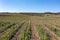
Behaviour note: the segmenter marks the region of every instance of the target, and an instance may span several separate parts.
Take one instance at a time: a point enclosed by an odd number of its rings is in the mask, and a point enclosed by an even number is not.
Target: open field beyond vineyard
[[[5,14],[7,13],[3,14],[1,12],[0,17],[0,40],[60,40],[60,14],[49,14],[51,13],[47,14],[49,13],[44,14],[32,13],[34,14],[30,13],[32,14],[28,13],[21,13],[20,14],[18,13],[19,14],[15,13],[11,14],[13,13],[9,14],[11,13]]]

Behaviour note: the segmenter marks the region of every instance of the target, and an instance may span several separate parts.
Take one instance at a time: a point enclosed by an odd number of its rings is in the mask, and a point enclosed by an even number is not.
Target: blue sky
[[[60,12],[60,0],[0,0],[0,12]]]

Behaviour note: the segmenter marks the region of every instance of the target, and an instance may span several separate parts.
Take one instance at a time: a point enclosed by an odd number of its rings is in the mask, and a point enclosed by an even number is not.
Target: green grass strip
[[[16,34],[16,32],[19,28],[21,24],[22,23],[19,23],[9,29],[2,35],[0,35],[0,40],[11,40],[9,39],[13,36],[11,35],[14,35],[15,32]]]
[[[20,36],[20,40],[29,40],[30,36],[30,31],[29,22],[26,26],[26,29],[22,32]]]
[[[47,34],[43,28],[41,28],[41,25],[36,25],[36,27],[42,40],[50,40],[50,38],[48,34]]]
[[[53,26],[55,25],[49,25],[45,24],[45,26],[49,28],[51,30],[56,34],[59,36],[60,36],[60,30],[57,29]]]

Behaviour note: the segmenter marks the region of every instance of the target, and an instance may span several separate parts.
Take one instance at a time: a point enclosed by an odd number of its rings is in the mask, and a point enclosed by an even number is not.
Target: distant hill
[[[0,15],[7,15],[18,14],[30,15],[34,16],[38,16],[48,14],[60,15],[60,12],[56,13],[49,12],[41,13],[36,13],[28,12],[30,13],[25,12],[24,14],[24,12],[18,13],[6,12],[0,12]]]

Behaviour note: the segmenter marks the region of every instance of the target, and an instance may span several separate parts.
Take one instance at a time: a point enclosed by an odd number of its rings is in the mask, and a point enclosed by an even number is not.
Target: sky
[[[60,12],[60,0],[0,0],[0,12]]]

